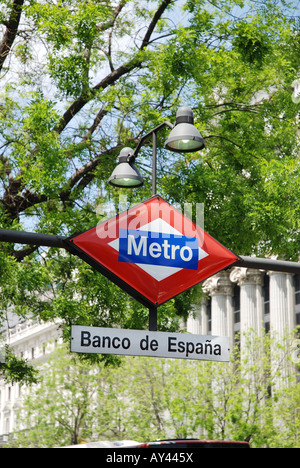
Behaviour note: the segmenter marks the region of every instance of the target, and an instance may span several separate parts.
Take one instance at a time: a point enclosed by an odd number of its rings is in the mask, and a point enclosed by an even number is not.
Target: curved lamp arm
[[[145,141],[146,140],[152,135],[157,133],[157,131],[158,131],[165,126],[167,126],[172,129],[174,128],[174,125],[168,121],[166,121],[160,124],[149,132],[147,134],[143,135],[138,144],[134,152],[134,157],[136,157],[141,147]]]

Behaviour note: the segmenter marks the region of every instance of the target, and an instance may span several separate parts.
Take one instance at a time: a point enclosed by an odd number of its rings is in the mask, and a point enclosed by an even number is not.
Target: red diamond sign
[[[148,200],[109,220],[81,234],[73,236],[66,241],[76,250],[76,254],[146,306],[158,306],[177,295],[236,262],[240,258],[219,243],[181,213],[157,195]]]

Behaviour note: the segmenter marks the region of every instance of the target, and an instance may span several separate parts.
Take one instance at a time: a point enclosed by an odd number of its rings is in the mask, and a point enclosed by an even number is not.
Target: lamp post
[[[134,163],[140,149],[144,142],[152,135],[152,195],[156,195],[157,167],[157,132],[166,125],[171,129],[169,136],[165,142],[165,147],[171,151],[183,153],[194,152],[203,149],[205,145],[203,138],[197,129],[194,125],[194,119],[192,109],[186,106],[181,106],[176,113],[176,121],[174,125],[167,121],[162,123],[143,136],[140,140],[135,151],[127,147],[122,149],[119,156],[119,162],[107,182],[116,187],[131,188],[142,186],[144,181]],[[157,331],[157,306],[149,307],[149,330],[153,331]]]
[[[156,195],[157,165],[157,132],[166,125],[171,129],[169,136],[165,142],[165,147],[171,151],[183,153],[190,152],[194,152],[203,149],[205,145],[203,138],[197,129],[194,125],[193,110],[187,106],[183,106],[178,109],[176,116],[176,123],[174,125],[167,121],[164,122],[153,129],[141,138],[135,151],[130,148],[125,148],[121,150],[119,157],[119,163],[108,180],[111,185],[118,187],[134,188],[143,185],[144,181],[134,163],[140,149],[144,142],[152,135],[152,195]]]

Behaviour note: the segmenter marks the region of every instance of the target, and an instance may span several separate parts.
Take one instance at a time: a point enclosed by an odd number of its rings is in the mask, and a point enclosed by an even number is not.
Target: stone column
[[[194,305],[191,316],[187,320],[187,332],[195,334],[206,335],[208,334],[208,328],[207,305],[207,298],[203,297],[200,304]]]
[[[263,300],[263,292],[262,290],[264,274],[260,270],[237,267],[231,272],[230,279],[235,282],[240,286],[240,343],[241,353],[244,358],[248,359],[250,366],[254,355],[254,342],[256,337],[261,336],[264,325],[264,320],[263,309],[264,305]]]
[[[240,326],[241,334],[246,333],[250,330],[254,330],[256,334],[260,335],[264,325],[263,318],[263,297],[262,290],[264,273],[259,270],[239,267],[232,270],[230,277],[231,281],[236,282],[240,287]]]
[[[293,330],[295,325],[295,303],[293,287],[293,275],[280,272],[272,272],[268,272],[270,279],[270,329],[274,336],[282,337]]]
[[[293,275],[280,272],[272,272],[268,272],[270,279],[270,327],[271,337],[275,340],[272,344],[271,353],[272,369],[277,376],[275,380],[275,388],[281,388],[284,383],[284,378],[288,376],[292,367],[289,361],[289,352],[291,344],[289,335],[294,328],[295,322],[295,301],[293,283],[292,279]],[[276,347],[276,343],[280,344],[281,348]]]
[[[233,322],[232,318],[233,310],[232,305],[233,285],[229,278],[229,274],[227,271],[223,271],[203,282],[203,291],[211,296],[212,301],[211,304],[212,324],[211,331],[212,335],[219,336],[229,336],[232,342],[233,338],[233,328],[232,324]]]
[[[203,297],[201,305],[200,314],[201,326],[200,324],[201,330],[201,334],[206,335],[208,334],[208,320],[207,307],[208,301],[205,297],[204,299]]]

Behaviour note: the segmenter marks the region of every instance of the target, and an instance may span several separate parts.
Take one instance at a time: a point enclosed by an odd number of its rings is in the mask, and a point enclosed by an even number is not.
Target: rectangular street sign
[[[220,337],[208,335],[197,335],[185,333],[151,332],[144,330],[132,330],[82,326],[72,326],[71,333],[71,352],[128,355],[201,360],[216,361],[227,362],[230,358],[230,346],[228,337]]]

